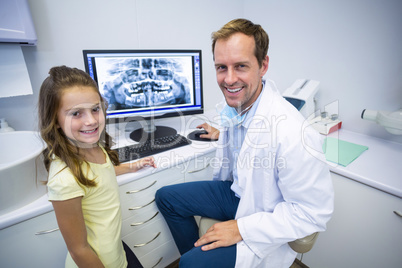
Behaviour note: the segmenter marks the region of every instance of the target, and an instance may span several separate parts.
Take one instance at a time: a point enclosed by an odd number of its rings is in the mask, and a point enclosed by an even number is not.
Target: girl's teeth
[[[88,133],[92,133],[96,131],[96,129],[89,131],[83,131],[81,132]]]
[[[239,91],[243,88],[239,87],[241,88],[231,89],[227,88],[227,89],[230,93],[234,93]]]

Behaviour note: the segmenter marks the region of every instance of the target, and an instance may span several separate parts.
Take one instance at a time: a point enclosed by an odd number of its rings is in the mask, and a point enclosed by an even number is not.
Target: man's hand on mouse
[[[214,140],[218,140],[220,132],[219,130],[211,126],[208,123],[204,123],[196,127],[197,128],[201,129],[202,128],[204,129],[209,133],[205,134],[201,134],[200,137],[201,138],[209,139]]]

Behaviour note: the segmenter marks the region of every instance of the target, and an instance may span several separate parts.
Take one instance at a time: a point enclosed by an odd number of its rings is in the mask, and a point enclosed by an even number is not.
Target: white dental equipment
[[[385,111],[380,111],[364,109],[362,112],[361,117],[363,119],[373,121],[382,126],[390,133],[396,135],[402,135],[402,108],[398,110],[393,112]]]
[[[301,114],[306,118],[310,117],[311,115],[315,113],[316,109],[315,104],[315,96],[318,90],[320,82],[318,81],[306,79],[297,79],[290,87],[286,89],[282,95],[287,100],[300,111]]]

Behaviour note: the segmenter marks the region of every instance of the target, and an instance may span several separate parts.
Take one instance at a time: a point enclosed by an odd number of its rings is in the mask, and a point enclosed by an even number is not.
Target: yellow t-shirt
[[[105,266],[113,268],[123,267],[127,267],[127,261],[121,239],[121,225],[122,221],[118,185],[116,178],[114,167],[104,149],[102,149],[106,157],[106,163],[102,164],[89,163],[87,179],[95,179],[97,186],[93,187],[81,187],[76,181],[69,168],[65,168],[65,163],[57,157],[52,161],[49,172],[48,189],[48,201],[62,201],[82,196],[82,209],[87,231],[87,239],[89,244]],[[69,252],[66,261],[66,268],[77,267],[71,257]]]

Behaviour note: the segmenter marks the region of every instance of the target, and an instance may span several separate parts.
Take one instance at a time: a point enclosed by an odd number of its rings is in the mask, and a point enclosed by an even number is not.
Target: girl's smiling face
[[[99,141],[101,133],[102,133],[105,127],[105,118],[100,97],[95,88],[84,86],[74,86],[70,88],[64,89],[61,98],[57,116],[58,126],[70,140],[75,142],[77,146],[85,148],[92,147]]]

